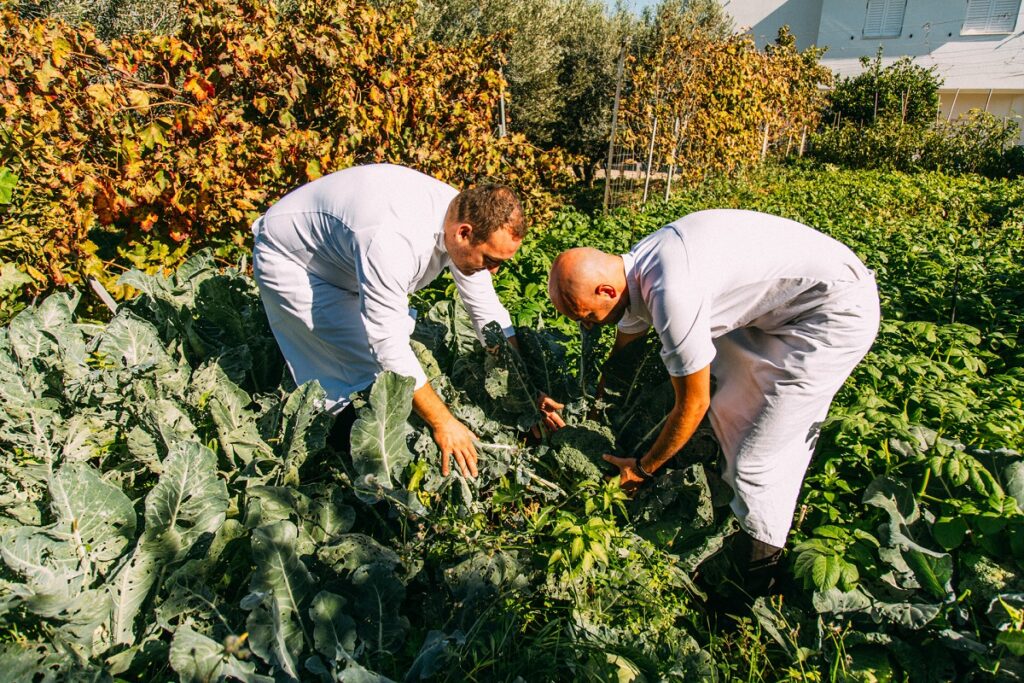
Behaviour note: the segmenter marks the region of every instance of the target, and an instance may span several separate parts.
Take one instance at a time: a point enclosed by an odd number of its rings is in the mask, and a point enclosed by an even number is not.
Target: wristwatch
[[[635,466],[634,468],[644,481],[650,480],[655,478],[654,474],[645,470],[641,463],[642,456],[639,456],[634,459],[635,461]]]

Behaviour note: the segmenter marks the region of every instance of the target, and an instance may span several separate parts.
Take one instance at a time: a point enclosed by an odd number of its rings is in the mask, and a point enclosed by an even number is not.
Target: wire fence
[[[654,138],[659,135],[658,127],[652,124],[643,143],[630,144],[612,139],[611,167],[607,168],[607,162],[597,173],[598,181],[605,183],[606,210],[610,211],[620,207],[636,207],[645,205],[649,202],[669,199],[673,188],[679,186],[678,166],[672,160],[685,153],[688,143],[694,142],[687,137],[685,120],[675,119],[671,132],[672,154],[654,152]],[[773,132],[767,123],[761,129],[762,141],[760,159],[803,156],[808,149],[808,129],[801,126],[791,126],[779,132]]]

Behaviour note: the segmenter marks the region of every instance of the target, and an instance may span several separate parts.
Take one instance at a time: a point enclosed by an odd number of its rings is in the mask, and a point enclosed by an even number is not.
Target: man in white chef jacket
[[[550,268],[549,291],[553,304],[562,313],[585,324],[618,324],[613,353],[654,327],[662,344],[661,354],[675,390],[675,404],[653,446],[639,458],[604,457],[620,469],[620,483],[627,490],[637,487],[673,457],[693,434],[707,411],[725,459],[723,478],[734,490],[731,506],[744,531],[734,541],[737,564],[753,583],[772,569],[785,545],[802,481],[812,455],[819,429],[836,392],[873,343],[879,324],[879,303],[874,277],[850,249],[820,232],[791,220],[752,211],[710,209],[685,216],[640,241],[627,255],[613,255],[585,247],[562,252]],[[711,376],[717,383],[711,396]]]
[[[299,187],[276,203],[254,225],[253,270],[272,330],[297,384],[317,379],[326,391],[329,410],[351,425],[350,395],[370,385],[381,370],[389,370],[415,379],[414,409],[430,426],[442,454],[442,473],[448,475],[451,455],[465,476],[477,476],[475,435],[452,414],[431,387],[408,341],[414,327],[407,296],[429,284],[448,267],[479,336],[485,324],[496,320],[510,337],[515,332],[509,315],[495,294],[490,276],[517,251],[527,227],[515,193],[505,186],[488,185],[460,192],[445,183],[406,167],[383,164],[348,168]],[[554,403],[542,401],[542,410],[557,423]]]

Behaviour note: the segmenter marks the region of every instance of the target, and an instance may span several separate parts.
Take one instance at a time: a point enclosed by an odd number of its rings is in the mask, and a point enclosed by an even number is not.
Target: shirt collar
[[[643,301],[641,295],[641,291],[636,270],[636,258],[634,254],[630,253],[626,253],[621,255],[623,262],[629,296],[629,303],[626,312],[632,316],[642,315],[640,312],[644,310]]]
[[[450,260],[450,258],[446,248],[445,241],[444,220],[442,219],[441,224],[436,235],[435,250],[446,261]]]

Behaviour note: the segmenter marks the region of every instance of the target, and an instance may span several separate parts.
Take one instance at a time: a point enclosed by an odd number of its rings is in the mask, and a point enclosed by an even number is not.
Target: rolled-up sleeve
[[[376,236],[358,260],[361,297],[360,310],[370,349],[381,370],[388,370],[414,379],[416,390],[427,383],[427,378],[410,345],[410,339],[415,323],[409,313],[408,300],[411,284],[416,277],[417,262],[411,245],[399,235],[383,233]]]
[[[651,314],[653,325],[662,343],[661,356],[669,374],[677,377],[690,375],[707,366],[716,354],[711,334],[709,313],[710,303],[702,287],[688,278],[682,264],[667,264],[662,262],[650,269],[642,286],[644,297]]]
[[[472,321],[478,337],[483,344],[482,328],[490,322],[496,321],[502,328],[506,337],[514,336],[515,332],[509,313],[500,302],[494,289],[491,273],[486,270],[479,271],[470,276],[463,275],[453,264],[449,269],[467,311]]]

